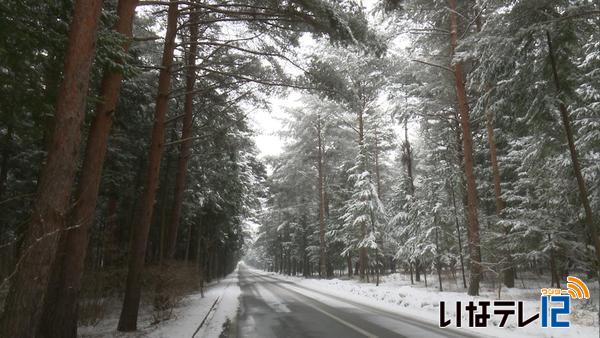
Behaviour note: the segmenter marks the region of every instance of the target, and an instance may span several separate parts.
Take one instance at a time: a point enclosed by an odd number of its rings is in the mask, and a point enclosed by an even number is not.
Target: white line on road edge
[[[289,291],[291,296],[303,304],[308,306],[314,309],[346,326],[364,335],[369,338],[378,338],[378,336],[374,335],[336,316],[320,308],[301,299],[292,293],[297,292],[282,286],[278,285],[279,287]],[[306,297],[309,299],[311,298]]]

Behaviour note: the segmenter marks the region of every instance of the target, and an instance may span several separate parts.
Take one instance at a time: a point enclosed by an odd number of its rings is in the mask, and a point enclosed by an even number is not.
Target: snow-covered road
[[[475,337],[469,333],[439,328],[428,323],[363,304],[306,288],[285,280],[276,278],[249,268],[242,264],[239,268],[239,280],[241,292],[240,303],[236,327],[229,335],[241,337],[371,337]]]

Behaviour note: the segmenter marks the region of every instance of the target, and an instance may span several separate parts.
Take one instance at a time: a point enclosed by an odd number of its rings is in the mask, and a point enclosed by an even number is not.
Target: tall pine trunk
[[[348,277],[352,277],[353,275],[352,261],[352,257],[350,253],[349,252],[346,256],[346,258]]]
[[[464,264],[463,248],[462,239],[459,220],[458,218],[458,214],[455,194],[454,187],[451,185],[449,186],[450,194],[453,206],[453,211],[455,223],[457,234],[457,238],[460,263],[463,285],[464,288],[467,288],[467,284],[466,279]]]
[[[112,266],[116,262],[118,255],[118,227],[119,229],[117,212],[118,206],[118,198],[115,192],[111,192],[107,205],[106,228],[103,235],[104,246],[103,259],[104,262],[103,267]]]
[[[123,76],[122,72],[107,70],[101,83],[100,95],[102,99],[96,106],[96,113],[91,125],[88,137],[80,179],[76,195],[77,202],[72,213],[72,217],[69,224],[75,228],[61,235],[59,255],[53,268],[52,279],[48,289],[48,295],[44,307],[43,322],[39,333],[40,337],[76,337],[78,314],[78,301],[85,260],[88,247],[90,228],[93,222],[99,189],[109,136],[113,121],[113,117],[117,104]],[[128,39],[122,47],[127,52],[132,34],[133,19],[137,0],[119,0],[117,12],[119,18],[114,29]]]
[[[196,79],[196,66],[198,31],[198,13],[194,10],[190,14],[189,21],[190,44],[187,52],[186,91],[184,105],[184,114],[178,163],[175,186],[174,201],[172,212],[167,234],[166,257],[171,260],[175,255],[179,223],[180,223],[182,208],[186,186],[188,165],[189,159],[191,154],[193,121],[193,107],[194,91]]]
[[[320,113],[317,117],[317,127],[316,125],[318,148],[318,162],[317,166],[318,170],[319,212],[319,233],[320,249],[319,272],[322,279],[327,276],[325,232],[325,194],[323,164],[324,159],[322,139],[322,123]]]
[[[441,292],[443,291],[442,276],[441,255],[440,253],[441,251],[439,243],[440,242],[439,237],[438,230],[436,227],[435,231],[435,235],[436,255],[436,270],[438,275],[438,279],[439,289]],[[435,218],[434,217],[434,222],[438,223],[437,222],[437,214]]]
[[[409,179],[409,190],[414,198],[415,190],[414,181],[412,169],[413,164],[412,163],[412,150],[408,136],[408,126],[407,128],[408,117],[404,123],[404,133],[405,138],[403,143],[404,159],[404,163],[406,167],[407,175]]]
[[[11,153],[11,147],[13,136],[13,121],[10,121],[8,125],[7,132],[3,141],[2,145],[2,149],[0,163],[0,202],[6,188],[6,184],[8,176],[9,164],[9,160]]]
[[[364,280],[366,276],[366,271],[368,264],[367,247],[359,247],[359,275],[361,280]],[[359,137],[358,141],[360,153],[365,151],[364,146],[364,109],[361,109],[358,114],[358,122],[359,130],[358,128]],[[367,235],[367,231],[365,222],[361,222],[360,230],[361,240],[365,239]],[[364,169],[366,167],[366,163],[361,163],[361,169]]]
[[[495,200],[496,213],[499,218],[502,211],[505,207],[505,203],[502,198],[501,181],[500,172],[497,157],[497,148],[493,123],[493,113],[489,109],[487,102],[486,105],[486,127],[487,133],[488,143],[490,150],[490,157],[492,169]]]
[[[553,287],[560,288],[560,280],[557,267],[555,255],[555,251],[553,247],[551,247],[549,251],[550,259],[551,286]],[[552,243],[552,238],[550,234],[547,234],[548,241]]]
[[[168,230],[167,222],[169,218],[168,213],[170,202],[168,198],[169,194],[171,179],[172,155],[170,149],[167,149],[165,157],[165,162],[164,169],[162,172],[162,177],[159,181],[158,193],[160,197],[160,201],[157,201],[156,208],[160,210],[160,214],[155,217],[155,220],[158,224],[160,236],[158,254],[158,260],[159,264],[164,264],[163,258],[166,258],[166,247],[168,242],[166,238]],[[172,140],[176,140],[176,133],[173,132]]]
[[[403,151],[403,162],[406,168],[409,186],[408,188],[411,195],[414,200],[415,194],[415,190],[413,173],[412,168],[413,165],[412,160],[412,150],[410,142],[408,138],[408,129],[407,125],[408,121],[407,117],[404,122],[404,136],[405,138],[402,145]],[[415,259],[414,265],[415,279],[418,283],[421,280],[420,275],[420,267],[419,260]],[[414,284],[413,277],[413,264],[411,261],[410,265],[411,275],[411,284]]]
[[[75,4],[68,39],[68,46],[64,67],[64,78],[60,87],[54,119],[54,130],[48,146],[48,155],[40,177],[31,217],[23,243],[21,253],[5,304],[5,310],[0,320],[0,337],[34,337],[38,331],[42,317],[44,303],[51,274],[51,268],[55,262],[61,231],[68,231],[65,227],[73,185],[74,185],[81,144],[81,130],[84,120],[91,68],[95,53],[97,31],[103,0],[77,0]]]
[[[178,12],[178,5],[176,0],[170,0],[167,17],[167,26],[161,68],[159,76],[158,89],[154,119],[154,124],[151,136],[151,143],[149,153],[149,159],[141,201],[139,217],[134,226],[129,255],[129,263],[124,300],[118,326],[118,331],[135,331],[137,327],[137,321],[141,292],[141,280],[145,262],[147,243],[154,207],[159,178],[161,161],[164,150],[165,134],[165,123],[171,80],[171,70],[174,54]]]
[[[477,209],[477,193],[474,172],[473,143],[470,122],[469,109],[463,75],[462,64],[458,61],[453,67],[458,108],[460,117],[460,121],[463,137],[464,167],[467,186],[467,219],[469,231],[470,276],[470,281],[468,291],[468,295],[478,295],[481,276],[481,255]],[[450,29],[451,55],[453,55],[458,43],[458,29],[456,9],[456,0],[449,0]]]
[[[382,191],[380,170],[379,151],[379,138],[377,126],[374,131],[374,138],[375,144],[374,151],[375,169],[376,181],[377,195],[381,200]],[[377,270],[379,268],[384,274],[387,270],[388,265],[387,258],[385,255],[384,244],[384,237],[382,233],[379,239],[380,250],[381,252],[381,270],[377,261]]]
[[[494,118],[492,112],[489,108],[489,104],[486,99],[486,106],[485,108],[487,137],[490,150],[490,156],[492,171],[494,189],[496,214],[499,219],[505,206],[505,202],[502,198],[501,179],[497,155],[497,148],[493,123]],[[515,282],[513,262],[510,250],[506,250],[504,254],[506,261],[501,268],[503,283],[510,288],[514,287],[514,280]],[[509,229],[505,227],[504,231],[506,235],[508,235]]]

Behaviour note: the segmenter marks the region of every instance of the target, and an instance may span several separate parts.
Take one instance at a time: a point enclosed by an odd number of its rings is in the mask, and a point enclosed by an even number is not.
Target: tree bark
[[[490,155],[494,188],[496,213],[497,217],[501,218],[502,211],[505,207],[505,203],[502,198],[501,179],[497,156],[497,148],[493,123],[493,113],[489,108],[489,104],[486,99],[485,116],[486,114],[486,125],[488,142],[490,150]],[[510,288],[514,287],[514,269],[510,250],[506,250],[505,254],[506,258],[506,262],[502,267],[502,276],[504,285]],[[508,234],[509,230],[507,227],[504,231],[507,236]]]
[[[374,150],[375,160],[375,166],[376,182],[377,192],[378,198],[382,199],[381,198],[382,191],[380,169],[379,156],[379,141],[378,130],[376,127],[374,131],[375,140],[374,138],[375,144]],[[382,233],[379,242],[381,254],[382,268],[384,274],[387,270],[387,260],[385,255],[384,244],[384,237]],[[379,269],[379,265],[375,268]],[[378,281],[380,279],[377,277]]]
[[[443,291],[442,276],[442,272],[440,254],[440,250],[438,234],[438,230],[436,227],[435,232],[436,252],[437,250],[436,257],[436,268],[438,276],[438,279],[439,289],[441,293]]]
[[[560,280],[556,263],[555,253],[553,248],[551,248],[550,251],[550,264],[551,282],[551,286],[555,286],[556,288],[560,288]],[[550,234],[548,234],[547,237],[550,242],[552,239]]]
[[[149,155],[149,159],[143,193],[141,197],[140,216],[134,227],[129,256],[129,265],[124,300],[118,326],[118,331],[135,331],[137,327],[137,321],[141,291],[141,279],[145,261],[148,235],[153,213],[162,157],[164,151],[165,135],[165,123],[171,80],[171,69],[173,61],[178,12],[178,5],[176,0],[170,0],[167,17],[167,27],[161,68],[159,78],[155,112]]]
[[[364,280],[366,276],[365,275],[368,263],[367,248],[365,247],[359,247],[359,275],[361,280]],[[364,153],[364,118],[363,114],[365,109],[361,109],[358,114],[359,136],[359,141],[358,139],[359,147],[359,151]],[[361,222],[360,230],[361,236],[361,240],[365,239],[367,235],[366,230],[366,224],[363,222]],[[364,169],[365,163],[360,166]]]
[[[72,212],[72,217],[69,223],[73,230],[61,234],[59,255],[53,269],[53,277],[48,289],[48,296],[45,303],[43,321],[39,334],[43,337],[76,337],[78,313],[78,302],[79,294],[89,240],[89,231],[93,222],[99,189],[109,136],[113,121],[113,117],[117,104],[123,76],[121,72],[107,70],[102,80],[100,92],[102,99],[96,106],[96,113],[91,125],[88,137],[80,179],[76,195],[77,203]],[[127,52],[132,35],[133,18],[138,0],[120,0],[117,12],[119,17],[114,30],[128,38],[122,47]]]
[[[325,231],[325,196],[323,164],[324,160],[322,138],[322,123],[320,114],[318,113],[316,131],[317,131],[318,161],[317,167],[318,169],[318,178],[319,200],[319,232],[320,250],[319,271],[321,278],[327,277],[326,265],[326,254]]]
[[[2,145],[2,152],[1,156],[2,156],[0,164],[0,201],[6,188],[7,177],[8,179],[9,160],[11,153],[11,147],[13,135],[13,121],[10,121],[8,126],[7,133],[5,136],[4,141]]]
[[[404,162],[406,167],[407,173],[409,180],[409,190],[413,197],[414,197],[415,192],[414,179],[412,171],[412,149],[408,137],[408,133],[407,124],[408,118],[405,118],[404,125],[405,139],[403,143],[404,157]]]
[[[481,276],[481,257],[478,216],[477,213],[477,193],[474,172],[473,143],[470,122],[469,109],[463,75],[462,66],[460,62],[453,65],[456,93],[461,125],[463,136],[464,167],[467,186],[467,218],[469,230],[470,276],[470,282],[468,290],[468,295],[479,295],[479,287]],[[456,9],[456,0],[449,0],[450,29],[451,55],[453,55],[458,43],[458,29]]]
[[[184,256],[184,261],[189,261],[190,253],[192,242],[192,228],[191,223],[189,223],[187,229],[187,239],[186,248]]]
[[[379,276],[380,272],[379,267],[379,249],[375,247],[375,268],[374,266],[375,272],[374,270],[376,277],[376,286],[379,286]],[[376,232],[374,216],[373,210],[371,210],[370,216],[371,220],[372,231],[375,235]]]
[[[203,252],[205,252],[205,245],[202,245],[204,241],[200,233],[200,228],[198,232],[197,247],[197,255],[196,259],[197,259],[196,265],[198,270],[200,287],[201,297],[204,298],[204,289],[205,269],[205,265],[206,255],[203,255]],[[201,227],[201,223],[197,226]]]
[[[454,213],[455,223],[457,232],[457,236],[459,256],[463,285],[466,290],[467,286],[464,264],[463,249],[459,220],[458,216],[456,200],[454,191],[453,186],[449,186],[450,193],[452,201]]]
[[[407,126],[408,118],[406,118],[404,122],[404,127],[405,139],[402,145],[403,151],[403,161],[406,168],[409,186],[408,188],[411,195],[414,199],[415,193],[414,179],[412,169],[412,150],[408,136],[408,130]],[[420,276],[420,267],[419,260],[415,259],[414,265],[415,279],[419,283],[421,279]],[[413,284],[412,265],[411,263],[411,284]]]
[[[346,256],[347,263],[348,277],[352,277],[353,275],[352,260],[352,258],[349,252]]]
[[[158,260],[160,264],[164,264],[163,258],[167,258],[166,252],[166,248],[168,240],[166,238],[168,230],[167,221],[168,217],[167,206],[170,204],[168,200],[170,183],[172,157],[171,153],[168,149],[165,157],[165,166],[162,179],[159,179],[159,194],[161,197],[156,207],[160,209],[160,215],[158,215],[157,220],[160,231],[160,238],[158,254]],[[174,131],[171,139],[174,141],[177,137]]]
[[[118,250],[118,239],[117,235],[118,227],[118,217],[117,213],[118,205],[118,199],[115,193],[110,194],[107,207],[106,228],[104,235],[104,266],[111,266],[116,262]]]
[[[376,181],[377,193],[380,198],[381,194],[381,179],[380,175],[379,154],[379,145],[378,132],[376,128],[374,132],[375,134],[375,145],[374,149],[375,161],[375,167]]]
[[[488,143],[490,148],[490,156],[492,168],[494,191],[495,197],[495,201],[496,213],[498,217],[500,216],[502,211],[505,207],[505,203],[501,197],[502,193],[501,188],[501,180],[498,162],[497,157],[497,148],[495,138],[493,123],[493,115],[489,109],[490,108],[486,108],[486,126],[488,139]]]
[[[86,102],[91,68],[95,53],[97,31],[103,0],[77,0],[74,5],[73,17],[70,26],[68,45],[64,67],[64,78],[60,87],[54,119],[54,130],[48,146],[48,157],[41,173],[31,217],[22,247],[21,253],[5,304],[5,310],[0,320],[0,335],[7,337],[34,337],[40,327],[44,302],[51,273],[51,268],[55,262],[59,240],[62,231],[66,231],[65,227],[73,185],[75,180],[81,141],[81,128],[84,122]]]
[[[187,172],[189,159],[191,154],[193,121],[193,107],[194,91],[196,79],[196,66],[198,31],[198,25],[199,15],[195,9],[190,13],[189,22],[190,43],[187,58],[186,81],[186,92],[184,102],[184,115],[181,138],[183,141],[180,145],[178,164],[175,186],[174,201],[171,218],[167,233],[166,258],[173,259],[176,251],[177,237],[187,180]]]

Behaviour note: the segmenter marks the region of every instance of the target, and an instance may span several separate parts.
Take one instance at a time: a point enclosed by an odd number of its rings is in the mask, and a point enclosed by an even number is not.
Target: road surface
[[[230,332],[230,336],[239,337],[257,337],[261,338],[276,337],[292,338],[327,337],[343,338],[366,337],[421,337],[426,338],[449,337],[476,337],[471,334],[445,329],[397,314],[305,288],[291,282],[284,281],[249,269],[240,263],[239,272],[239,281],[241,292],[238,316],[235,326]]]

